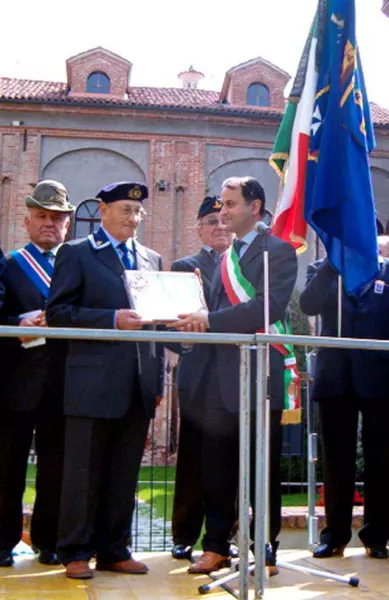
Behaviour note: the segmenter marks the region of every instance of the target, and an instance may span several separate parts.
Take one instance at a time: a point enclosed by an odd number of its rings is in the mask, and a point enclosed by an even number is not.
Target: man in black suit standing
[[[57,564],[56,549],[63,457],[64,426],[63,411],[63,376],[67,347],[67,341],[19,339],[14,338],[4,341],[3,345],[7,363],[6,384],[2,398],[5,409],[0,437],[0,566],[12,566],[12,548],[21,540],[23,515],[22,504],[28,458],[34,431],[37,457],[36,498],[31,525],[31,538],[33,546],[39,553],[39,561],[44,564]],[[45,326],[45,311],[56,254],[67,233],[73,208],[69,203],[66,190],[62,184],[55,181],[46,180],[38,183],[31,195],[26,198],[28,213],[24,222],[30,241],[24,248],[14,251],[8,256],[4,276],[5,296],[1,314],[2,324],[25,326]]]
[[[179,559],[185,559],[191,557],[193,547],[200,535],[204,517],[204,511],[202,499],[200,450],[201,444],[201,430],[198,426],[200,417],[197,413],[197,402],[191,402],[188,410],[186,404],[186,398],[180,396],[180,427],[173,506],[172,525],[173,542],[172,557]],[[221,254],[225,252],[230,245],[233,237],[226,229],[220,218],[221,204],[220,198],[216,196],[211,197],[207,196],[199,207],[196,230],[202,244],[201,250],[196,254],[179,259],[173,262],[171,270],[182,272],[193,272],[198,269],[203,285],[205,299],[208,306],[211,281]]]
[[[66,421],[64,472],[58,540],[58,556],[66,566],[66,577],[81,579],[93,577],[88,561],[96,554],[96,569],[129,574],[142,574],[148,571],[147,566],[132,558],[129,545],[136,486],[150,419],[154,416],[156,403],[163,395],[164,349],[159,344],[145,343],[70,340],[66,371],[64,404]],[[149,196],[146,185],[130,182],[109,184],[96,195],[100,200],[101,228],[86,239],[65,244],[59,252],[47,310],[47,322],[52,326],[131,330],[141,329],[142,325],[139,315],[131,308],[129,292],[124,270],[162,270],[161,256],[142,245],[134,239],[144,211],[141,203]]]
[[[387,474],[389,470],[389,445],[388,432],[389,410],[387,376],[389,365],[389,354],[384,351],[320,348],[317,357],[313,389],[313,400],[318,402],[323,448],[323,453],[326,527],[321,533],[320,543],[313,553],[314,558],[324,558],[343,554],[345,547],[351,539],[352,515],[355,486],[355,468],[358,426],[358,416],[362,414],[362,440],[364,459],[364,526],[358,534],[370,557],[382,559],[387,558],[388,554],[386,546],[389,538],[389,518],[386,491]],[[389,339],[389,260],[380,256],[380,272],[375,280],[370,283],[358,299],[342,292],[341,335],[347,338]],[[301,308],[308,316],[321,315],[321,335],[334,337],[338,336],[338,275],[325,258],[308,266],[306,286],[300,297]]]
[[[258,235],[255,224],[263,218],[265,207],[265,195],[262,186],[253,177],[237,177],[226,180],[222,187],[222,219],[228,231],[237,235],[233,247],[226,252],[215,273],[211,289],[210,310],[184,316],[172,326],[181,330],[226,333],[254,333],[264,328],[264,274],[263,253],[266,246],[269,253],[270,289],[270,324],[283,320],[297,275],[297,262],[294,249],[288,244],[274,237]],[[239,349],[229,345],[194,345],[193,350],[184,357],[179,374],[179,394],[184,395],[190,403],[194,399],[202,399],[202,425],[203,429],[202,464],[206,532],[203,542],[203,555],[188,570],[192,573],[209,573],[229,564],[229,536],[235,517],[235,503],[238,486],[239,452]],[[281,520],[280,458],[282,442],[281,416],[284,403],[284,358],[278,350],[270,348],[270,386],[271,408],[270,459],[270,545],[267,549],[267,564],[275,575],[277,542]],[[234,285],[233,274],[240,273],[238,281],[245,280],[245,288],[251,290],[250,297],[240,301],[237,294],[245,295]],[[255,505],[255,487],[253,479],[251,505]],[[235,265],[232,274],[228,268],[231,261]],[[255,457],[252,450],[252,466]],[[251,440],[256,438],[253,430]],[[254,477],[255,467],[250,471]]]

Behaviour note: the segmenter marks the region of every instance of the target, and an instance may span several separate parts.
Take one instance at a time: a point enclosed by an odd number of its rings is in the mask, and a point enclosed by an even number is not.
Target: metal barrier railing
[[[240,471],[239,494],[239,538],[240,560],[239,583],[240,599],[247,600],[249,587],[248,555],[249,547],[249,469],[250,441],[249,437],[250,405],[250,351],[257,350],[257,414],[256,418],[257,428],[256,449],[257,447],[256,488],[257,494],[255,532],[255,547],[256,565],[254,581],[256,597],[261,597],[264,589],[265,535],[266,499],[265,495],[266,483],[266,430],[265,408],[266,400],[266,348],[268,344],[286,343],[314,347],[363,349],[389,351],[389,341],[381,340],[338,338],[296,335],[252,334],[182,333],[171,332],[103,330],[60,328],[18,327],[0,326],[0,337],[37,337],[98,340],[103,341],[127,341],[138,342],[147,341],[167,343],[177,342],[192,343],[234,344],[240,346]]]

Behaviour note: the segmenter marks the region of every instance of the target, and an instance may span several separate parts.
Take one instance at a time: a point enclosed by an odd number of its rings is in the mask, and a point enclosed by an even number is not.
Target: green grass
[[[143,501],[150,504],[153,503],[153,516],[156,517],[171,519],[174,488],[172,483],[165,484],[165,476],[167,481],[173,482],[175,475],[175,467],[142,467],[140,473],[138,490],[139,498]],[[33,504],[35,497],[35,477],[36,469],[35,465],[28,465],[27,482],[23,500],[24,504]],[[307,506],[307,494],[289,494],[282,496],[282,506]],[[149,483],[153,474],[154,482],[153,488]]]

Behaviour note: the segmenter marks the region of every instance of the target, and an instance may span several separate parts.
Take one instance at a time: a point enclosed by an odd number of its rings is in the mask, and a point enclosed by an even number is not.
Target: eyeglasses
[[[206,221],[202,221],[201,224],[203,225],[207,225],[213,227],[222,226],[223,224],[223,223],[220,219],[214,218]]]
[[[138,208],[133,208],[129,207],[120,210],[120,214],[124,217],[129,217],[133,216],[137,218],[141,218],[142,216],[146,214],[146,212],[142,207]]]

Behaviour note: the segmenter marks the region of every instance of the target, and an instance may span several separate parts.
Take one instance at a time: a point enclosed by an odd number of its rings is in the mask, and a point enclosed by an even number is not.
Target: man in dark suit
[[[173,540],[172,557],[179,559],[191,558],[192,549],[200,535],[204,517],[204,511],[202,499],[200,450],[201,446],[201,431],[198,427],[197,402],[192,402],[188,408],[184,398],[180,405],[180,430],[176,469],[175,488],[173,504],[172,527]],[[202,243],[202,248],[198,253],[173,261],[171,271],[192,272],[198,269],[203,285],[205,299],[208,306],[211,281],[221,254],[231,245],[232,235],[227,231],[220,218],[221,204],[220,198],[216,196],[212,197],[207,196],[199,207],[196,230]]]
[[[64,404],[66,420],[64,474],[58,540],[58,556],[66,566],[66,575],[71,578],[90,578],[93,574],[89,566],[89,559],[96,554],[96,569],[131,574],[147,573],[147,567],[133,558],[128,547],[137,480],[150,419],[154,416],[156,401],[162,398],[164,362],[163,349],[159,344],[70,340],[66,371]],[[132,330],[142,328],[140,317],[131,307],[124,270],[162,270],[161,256],[136,241],[135,236],[144,211],[141,203],[149,196],[146,185],[129,182],[121,182],[108,185],[96,195],[100,200],[101,228],[87,239],[66,243],[59,252],[47,310],[47,322],[53,326]]]
[[[203,542],[203,556],[188,569],[192,573],[208,573],[228,565],[229,536],[235,517],[235,503],[238,486],[239,452],[239,349],[229,345],[196,345],[183,359],[179,375],[179,392],[189,403],[196,399],[202,399],[201,414],[203,433],[202,456],[204,503],[206,519],[206,532]],[[222,219],[228,231],[235,233],[234,250],[242,275],[252,286],[254,296],[246,301],[235,303],[231,301],[222,270],[228,251],[216,271],[211,288],[210,311],[184,316],[174,324],[175,328],[191,331],[206,331],[225,333],[253,333],[264,328],[264,273],[263,256],[265,245],[269,252],[270,288],[270,323],[283,320],[296,278],[297,266],[295,251],[291,246],[274,237],[263,237],[256,232],[255,225],[263,216],[265,205],[265,193],[258,181],[250,177],[226,179],[222,187]],[[270,495],[270,545],[267,550],[267,565],[276,573],[275,559],[281,520],[280,461],[282,439],[281,419],[284,397],[284,357],[272,347],[270,353],[271,404]],[[256,505],[254,497],[255,486],[252,480],[252,506]],[[252,441],[256,437],[252,431]],[[254,466],[251,472],[254,477]]]
[[[389,443],[387,430],[389,417],[387,374],[389,367],[389,353],[380,351],[320,348],[317,358],[312,398],[319,403],[319,414],[323,444],[326,527],[321,533],[321,542],[314,552],[314,557],[323,558],[342,554],[351,537],[352,514],[355,484],[355,468],[358,422],[360,412],[363,420],[362,441],[364,456],[364,526],[358,534],[370,557],[387,558],[386,546],[389,536],[389,518],[385,483],[389,469]],[[380,272],[376,280],[367,286],[360,298],[348,296],[344,291],[342,295],[341,332],[342,337],[357,338],[389,339],[389,260],[380,257]],[[338,276],[326,259],[316,262],[308,267],[306,286],[300,297],[300,304],[303,311],[310,316],[320,315],[322,324],[321,335],[337,337],[338,333]]]
[[[37,457],[36,498],[31,525],[31,538],[33,546],[39,553],[39,561],[44,564],[57,564],[56,549],[63,457],[64,426],[63,411],[63,376],[67,345],[66,341],[48,340],[40,344],[42,340],[20,339],[12,338],[3,342],[7,362],[6,385],[2,393],[4,413],[0,439],[0,566],[12,566],[12,548],[21,540],[23,515],[22,504],[28,458],[34,431]],[[1,322],[8,325],[32,326],[45,325],[45,310],[56,253],[63,242],[67,233],[73,208],[69,203],[66,190],[62,184],[48,179],[39,183],[26,199],[28,213],[25,219],[25,225],[30,241],[24,248],[13,252],[8,256],[4,277],[6,291],[1,314]]]

